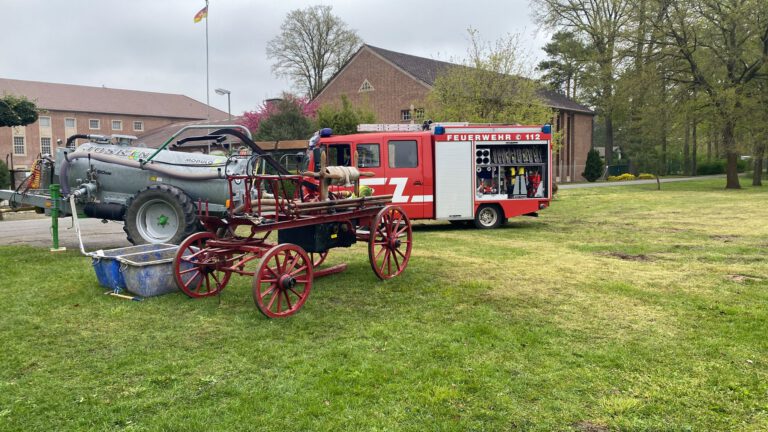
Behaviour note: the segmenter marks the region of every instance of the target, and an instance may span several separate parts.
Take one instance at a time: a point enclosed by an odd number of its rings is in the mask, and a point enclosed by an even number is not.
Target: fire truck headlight
[[[445,128],[442,126],[435,126],[433,130],[435,135],[441,135],[445,133]]]
[[[320,136],[323,137],[331,137],[333,132],[331,128],[322,128],[320,131]]]
[[[542,133],[549,134],[551,133],[551,126],[550,124],[546,124],[542,126]]]

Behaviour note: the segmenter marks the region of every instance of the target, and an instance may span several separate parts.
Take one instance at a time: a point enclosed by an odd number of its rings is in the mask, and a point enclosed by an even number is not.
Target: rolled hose
[[[71,161],[89,157],[94,160],[102,162],[115,164],[138,169],[143,169],[153,171],[169,177],[185,180],[206,180],[223,178],[220,172],[212,173],[199,173],[181,172],[168,167],[151,164],[146,164],[142,166],[139,161],[128,160],[114,156],[76,151],[66,156],[61,166],[59,177],[63,194],[69,194],[70,190],[68,182],[68,169]]]

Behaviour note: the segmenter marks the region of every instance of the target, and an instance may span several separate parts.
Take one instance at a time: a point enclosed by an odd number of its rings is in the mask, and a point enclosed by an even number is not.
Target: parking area
[[[51,248],[52,244],[51,231],[51,218],[32,212],[21,212],[17,213],[6,213],[0,223],[0,245],[26,245]],[[115,222],[104,223],[96,219],[80,219],[80,224],[83,235],[83,241],[87,251],[130,246],[123,231],[123,225]],[[72,226],[72,218],[61,218],[59,222],[59,235],[60,245],[69,249],[77,250],[79,246],[75,230]]]

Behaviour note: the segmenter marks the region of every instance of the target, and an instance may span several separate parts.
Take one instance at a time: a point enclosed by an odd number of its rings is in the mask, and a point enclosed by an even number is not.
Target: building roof
[[[367,49],[378,55],[413,77],[430,87],[433,86],[437,77],[451,67],[456,67],[461,65],[392,51],[366,44],[364,44],[360,50]],[[538,91],[539,96],[550,106],[554,108],[591,114],[595,114],[591,109],[570,99],[565,96],[550,90],[542,89]],[[335,76],[328,83],[329,85]]]
[[[38,107],[46,110],[114,114],[186,119],[217,119],[227,118],[227,113],[183,95],[76,85],[17,80],[0,78],[0,94],[11,94],[25,97],[34,102]]]

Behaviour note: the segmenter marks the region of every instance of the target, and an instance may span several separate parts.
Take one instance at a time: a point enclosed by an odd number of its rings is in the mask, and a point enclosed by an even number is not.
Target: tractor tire
[[[127,210],[124,217],[124,229],[128,240],[135,245],[153,243],[162,243],[179,244],[190,235],[200,230],[201,226],[194,203],[188,195],[178,188],[167,185],[151,185],[138,193],[126,202]]]
[[[477,229],[494,229],[500,226],[502,219],[504,219],[503,211],[498,205],[481,205],[479,208],[475,216],[474,223]]]

